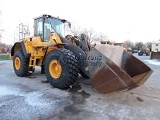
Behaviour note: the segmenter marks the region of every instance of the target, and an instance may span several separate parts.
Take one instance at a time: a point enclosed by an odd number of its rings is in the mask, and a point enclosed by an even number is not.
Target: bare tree
[[[5,49],[9,48],[7,49],[11,48],[11,45],[8,45],[4,43],[3,44],[1,40],[3,35],[2,34],[4,31],[2,24],[2,19],[1,18],[3,17],[0,17],[0,51],[3,49]],[[2,10],[0,10],[0,16],[2,16]]]
[[[124,46],[128,49],[130,48],[133,49],[134,45],[134,43],[129,40],[127,40],[123,42]]]
[[[2,39],[2,33],[5,30],[2,28],[1,19],[0,19],[0,47],[2,46],[1,38]],[[2,11],[0,10],[0,16],[2,15]],[[2,18],[0,17],[0,18]]]
[[[107,36],[101,33],[97,33],[96,31],[93,30],[95,29],[89,28],[90,29],[78,27],[73,27],[71,30],[71,32],[73,35],[78,36],[83,33],[88,35],[89,39],[89,42],[92,43],[100,42],[100,41],[108,39],[107,38]]]
[[[1,24],[1,18],[0,21],[0,44],[1,44],[2,32],[3,30]],[[2,12],[1,10],[0,13],[0,17],[2,13]]]
[[[135,49],[139,50],[142,49],[143,45],[143,42],[136,42],[135,45]]]
[[[0,44],[1,42],[2,34],[4,31],[3,27],[1,21],[2,23],[1,19],[2,21],[1,17],[2,19],[1,15],[2,17],[2,10],[0,10]]]
[[[85,28],[77,27],[73,26],[71,30],[71,33],[75,36],[80,36],[80,34],[83,34],[81,33],[88,35],[89,39],[89,41],[92,45],[92,43],[96,43],[104,40],[107,40],[107,35],[105,35],[102,33],[98,33],[92,28]]]
[[[82,32],[83,31],[81,27],[77,27],[73,26],[71,30],[71,33],[75,36],[79,36]]]
[[[96,42],[99,40],[100,42],[100,39],[98,39],[98,33],[97,33],[91,28],[87,29],[84,29],[82,32],[88,35],[89,39],[90,44],[91,43]]]
[[[151,50],[152,42],[146,42],[147,47]]]

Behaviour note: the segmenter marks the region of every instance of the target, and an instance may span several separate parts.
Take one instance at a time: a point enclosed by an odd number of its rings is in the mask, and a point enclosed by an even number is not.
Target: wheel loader
[[[125,90],[129,90],[135,88],[140,85],[144,83],[152,73],[152,70],[148,66],[138,59],[130,54],[126,53],[121,47],[106,45],[98,44],[93,48],[88,41],[87,35],[83,34],[79,37],[74,37],[69,35],[66,37],[64,36],[66,23],[69,27],[71,24],[67,20],[54,17],[50,15],[43,15],[34,19],[34,36],[30,37],[23,37],[21,41],[14,44],[12,48],[10,57],[13,61],[13,67],[16,75],[20,77],[28,76],[33,74],[36,66],[41,66],[41,73],[46,75],[47,81],[54,87],[62,89],[62,88],[66,88],[74,84],[78,79],[79,75],[88,78],[94,90],[100,93],[107,93],[115,91]]]

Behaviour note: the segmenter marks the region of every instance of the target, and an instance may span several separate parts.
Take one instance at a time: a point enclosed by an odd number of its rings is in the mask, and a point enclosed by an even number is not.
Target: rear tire
[[[28,70],[28,61],[26,59],[22,50],[18,50],[14,53],[13,64],[14,70],[17,76],[21,77],[28,76],[29,75]]]
[[[51,51],[47,56],[45,60],[45,72],[47,79],[47,80],[53,87],[60,88],[66,88],[75,83],[78,77],[78,71],[79,69],[77,60],[74,54],[70,50],[64,49],[58,49]]]

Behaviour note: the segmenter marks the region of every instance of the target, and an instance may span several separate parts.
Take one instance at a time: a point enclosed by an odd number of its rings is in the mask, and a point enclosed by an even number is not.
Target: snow
[[[156,60],[143,60],[149,63],[150,64],[157,65],[155,66],[160,66],[160,61]]]
[[[32,119],[36,119],[39,115],[43,119],[45,119],[46,116],[44,115],[49,114],[51,115],[54,114],[56,110],[69,104],[70,102],[70,100],[66,97],[60,98],[58,95],[54,94],[52,98],[49,91],[48,94],[44,94],[44,91],[34,90],[35,91],[26,92],[22,89],[18,88],[14,86],[0,85],[0,103],[1,111],[4,111],[0,113],[0,117],[2,120],[5,119],[11,120],[14,119],[18,119],[20,118],[28,120]],[[7,111],[11,112],[8,115]],[[45,92],[47,92],[46,90]]]

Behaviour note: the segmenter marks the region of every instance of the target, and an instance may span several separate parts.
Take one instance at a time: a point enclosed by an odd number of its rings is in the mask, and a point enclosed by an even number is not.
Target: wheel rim
[[[21,62],[19,58],[17,56],[15,59],[15,66],[16,70],[19,70],[21,66]]]
[[[62,67],[60,63],[58,63],[60,62],[56,60],[52,60],[49,65],[49,71],[52,77],[56,79],[60,77],[62,72]]]

